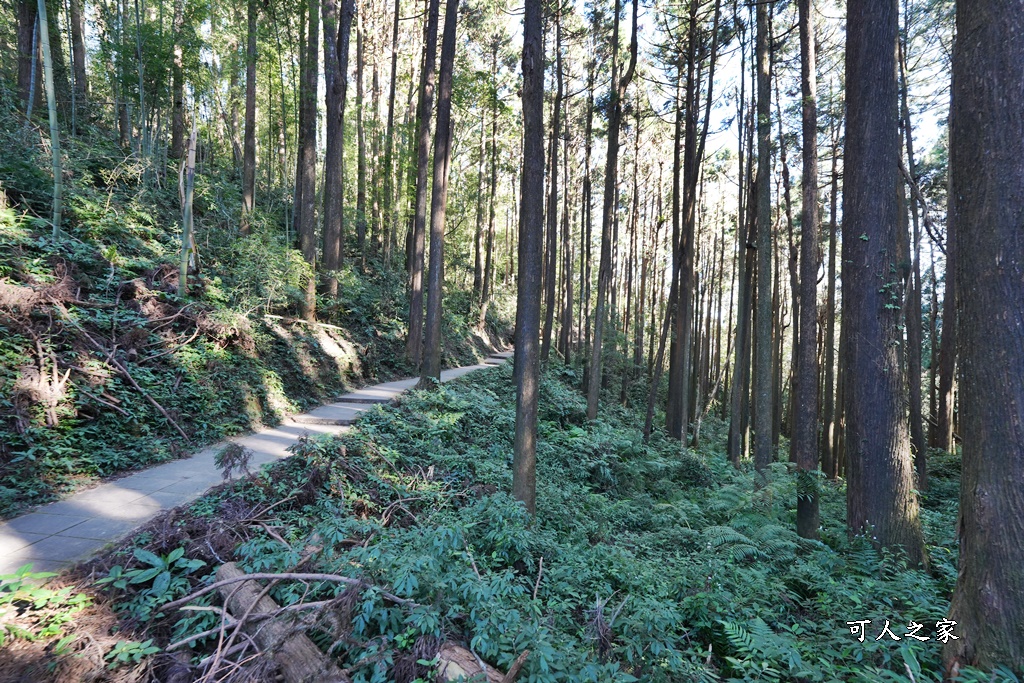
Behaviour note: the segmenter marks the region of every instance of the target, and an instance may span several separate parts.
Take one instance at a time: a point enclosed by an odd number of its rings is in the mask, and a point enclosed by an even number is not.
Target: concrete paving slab
[[[47,537],[46,535],[21,532],[17,532],[10,528],[5,524],[0,524],[0,556],[12,553]]]
[[[11,520],[6,523],[6,527],[16,533],[42,534],[47,536],[56,534],[90,518],[86,515],[64,515],[46,514],[35,512]]]
[[[350,425],[363,413],[370,409],[368,405],[344,404],[339,404],[326,405],[304,414],[289,416],[290,421],[297,424],[345,425]]]
[[[46,538],[22,549],[28,560],[50,560],[66,562],[75,560],[86,556],[102,547],[106,543],[93,539],[69,537],[57,535]]]
[[[118,520],[107,518],[93,518],[75,526],[57,535],[57,537],[69,537],[89,539],[106,542],[115,540],[127,534],[137,526],[137,520]]]

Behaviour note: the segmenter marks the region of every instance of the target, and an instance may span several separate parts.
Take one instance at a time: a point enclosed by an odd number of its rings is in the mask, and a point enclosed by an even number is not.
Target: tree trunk
[[[366,188],[367,166],[364,102],[364,88],[365,40],[363,20],[363,12],[357,12],[356,112],[357,120],[357,172],[356,223],[357,247],[360,257],[360,265],[365,268],[366,248],[365,242],[367,225],[366,210]],[[394,207],[392,195],[385,195],[385,201],[390,207]],[[386,174],[392,173],[390,167],[383,169]],[[385,235],[385,241],[389,236]]]
[[[244,236],[250,232],[250,215],[254,208],[254,200],[256,169],[256,96],[257,24],[258,6],[256,0],[247,0],[247,40],[246,63],[245,124],[243,152],[242,215],[240,230]]]
[[[394,200],[394,180],[396,173],[393,162],[394,144],[394,117],[396,98],[398,43],[401,0],[395,0],[393,14],[389,86],[388,115],[385,131],[383,169],[383,218],[374,217],[375,224],[379,219],[382,227],[384,245],[388,245],[397,229],[396,206],[392,204]],[[423,47],[428,56],[422,78],[418,137],[419,143],[418,150],[426,150],[429,143],[429,111],[432,104],[434,56],[436,48],[437,16],[437,2],[430,2],[430,8],[434,13],[429,15],[433,20],[433,38]],[[406,355],[410,361],[419,365],[419,340],[417,331],[416,348],[412,350],[412,316],[410,316],[410,333],[407,339]],[[422,296],[422,247],[419,255],[420,269],[418,287]],[[422,177],[425,184],[426,159],[421,159]],[[420,188],[417,184],[417,207],[419,207]],[[423,115],[424,98],[426,98],[427,116]],[[428,17],[427,28],[428,39],[431,35]],[[422,297],[418,305],[422,309]],[[424,93],[429,87],[429,94]]]
[[[954,428],[954,405],[956,389],[956,372],[959,328],[957,310],[958,283],[954,275],[956,271],[958,255],[956,248],[957,240],[948,238],[956,232],[956,200],[951,187],[947,197],[947,228],[945,289],[943,297],[941,324],[941,341],[938,360],[938,402],[937,421],[932,437],[932,445],[950,453],[955,453]],[[952,168],[953,162],[951,149],[949,163]],[[953,180],[950,176],[950,187]]]
[[[326,92],[326,148],[324,165],[323,210],[323,266],[326,271],[326,295],[336,299],[338,292],[338,282],[336,274],[343,261],[344,229],[344,119],[347,95],[348,64],[351,28],[355,10],[354,0],[341,0],[340,12],[335,0],[323,0],[322,7],[324,38],[324,65]]]
[[[559,188],[558,155],[561,132],[561,112],[563,93],[562,46],[562,31],[560,14],[556,12],[555,21],[556,40],[555,38],[556,90],[552,110],[551,132],[549,153],[551,161],[550,166],[551,170],[546,215],[546,243],[545,256],[547,277],[544,286],[545,311],[541,336],[540,361],[547,361],[549,356],[556,303],[558,234],[558,194]]]
[[[478,322],[480,329],[484,327],[492,290],[496,202],[497,176],[497,119],[498,115],[497,78],[497,58],[499,43],[495,39],[492,49],[491,80],[491,112],[490,155],[490,167],[488,223],[486,241],[486,253],[484,266],[480,313]]]
[[[739,36],[741,59],[739,96],[737,100],[738,144],[738,170],[736,228],[737,249],[736,288],[738,288],[733,373],[730,385],[730,420],[727,438],[727,454],[730,461],[735,467],[739,467],[743,441],[742,414],[746,402],[744,392],[748,370],[745,353],[750,320],[750,267],[752,243],[744,228],[748,225],[745,189],[750,185],[750,178],[744,174],[750,159],[745,159],[745,153],[750,154],[749,146],[745,144],[745,135],[749,135],[751,131],[746,130],[745,93],[746,58],[746,38],[742,23],[740,23]]]
[[[317,99],[319,23],[318,0],[309,0],[305,9],[307,16],[307,26],[303,53],[302,70],[299,86],[299,138],[298,142],[295,223],[302,253],[311,269],[315,269],[317,252],[315,207],[316,201],[316,147],[317,125]],[[316,277],[312,272],[306,283],[304,300],[301,306],[303,319],[314,320],[316,309]]]
[[[38,0],[39,37],[43,58],[44,82],[48,108],[52,170],[54,176],[52,208],[52,237],[55,242],[59,236],[62,211],[63,185],[57,114],[57,101],[54,84],[54,70],[51,47],[49,24],[45,0]]]
[[[482,113],[480,117],[480,128],[478,150],[476,181],[476,204],[475,227],[473,244],[474,254],[473,289],[473,302],[478,301],[482,293],[483,277],[484,206],[483,202],[484,186],[484,169],[486,154],[486,140],[485,136],[486,122],[486,116]]]
[[[754,433],[754,458],[756,470],[762,474],[773,460],[772,441],[773,409],[772,320],[772,251],[770,178],[771,90],[770,22],[767,4],[759,3],[756,8],[757,24],[756,49],[757,71],[757,172],[756,195],[757,311],[754,341],[754,370],[753,383],[755,422]]]
[[[430,150],[430,126],[435,84],[436,51],[439,11],[439,0],[429,0],[425,27],[424,60],[418,109],[416,194],[409,269],[410,299],[409,326],[406,347],[406,359],[418,370],[422,361],[423,317],[423,281],[428,179],[427,174]]]
[[[624,75],[616,83],[617,73],[618,16],[620,1],[615,0],[616,11],[613,31],[612,84],[612,96],[608,124],[608,137],[602,222],[601,258],[599,267],[598,288],[587,397],[587,416],[590,421],[596,419],[602,378],[602,341],[606,301],[612,282],[612,223],[614,223],[617,192],[617,171],[620,125],[622,114],[622,101],[635,72],[638,45],[637,30],[638,0],[633,0],[633,15],[630,48],[630,61]]]
[[[33,81],[39,77],[34,75],[38,62],[37,56],[38,50],[38,0],[20,0],[18,7],[18,35],[17,39],[18,55],[18,93],[23,106],[28,110],[30,101],[33,97]]]
[[[182,299],[188,299],[188,280],[189,266],[193,256],[193,204],[197,137],[197,131],[193,122],[193,128],[187,143],[182,208],[182,235],[179,268],[178,297]]]
[[[910,203],[912,223],[912,231],[910,242],[910,259],[911,265],[906,312],[910,422],[911,441],[917,478],[917,490],[927,491],[927,443],[925,438],[922,393],[922,348],[923,344],[922,313],[922,287],[920,263],[921,245],[920,223],[917,198],[912,197]],[[901,39],[899,43],[900,73],[901,119],[907,155],[907,167],[911,182],[918,185],[908,98],[905,46]]]
[[[822,413],[823,427],[821,439],[821,459],[823,472],[831,481],[837,478],[837,463],[834,443],[836,427],[835,349],[836,289],[837,240],[838,221],[837,217],[839,178],[837,167],[838,151],[838,136],[833,122],[832,138],[833,142],[831,171],[829,242],[829,259],[827,273],[827,294],[825,312],[823,403]]]
[[[958,533],[960,552],[958,578],[949,613],[960,639],[947,641],[943,652],[950,678],[965,664],[989,669],[1001,664],[1018,674],[1024,674],[1024,481],[1024,283],[1024,244],[1021,240],[1024,211],[1020,190],[1024,179],[1024,37],[1024,1],[996,3],[990,0],[959,0],[956,10],[957,37],[953,55],[950,168],[954,211],[950,250],[956,254],[957,311],[960,317],[962,467]]]
[[[171,68],[172,90],[171,96],[172,104],[171,142],[168,157],[175,159],[180,159],[184,152],[185,135],[184,130],[184,104],[183,49],[181,43],[181,33],[183,29],[184,15],[184,0],[175,0],[174,12],[172,22],[172,29],[174,36],[173,58]]]
[[[817,538],[819,522],[817,480],[814,474],[818,468],[818,419],[817,292],[818,251],[817,132],[815,29],[813,0],[798,0],[801,52],[802,138],[803,146],[800,276],[800,315],[798,329],[797,365],[794,371],[795,410],[791,450],[798,469],[809,474],[798,479],[797,532],[803,538]]]
[[[444,232],[451,148],[452,123],[451,110],[453,71],[456,46],[456,34],[459,0],[447,0],[439,70],[439,81],[433,166],[427,306],[425,321],[423,359],[421,370],[421,386],[431,380],[440,381],[442,341],[441,331],[444,276]]]
[[[513,462],[513,496],[522,502],[532,516],[536,510],[536,450],[539,383],[539,350],[542,242],[542,209],[544,197],[544,160],[543,93],[544,64],[542,22],[543,3],[539,0],[526,0],[525,7],[522,66],[523,156],[519,226],[518,277],[514,367],[517,399]]]
[[[72,39],[72,58],[75,93],[77,101],[76,108],[81,112],[86,111],[89,91],[86,67],[86,53],[84,37],[84,16],[82,10],[81,0],[69,0],[69,20]]]
[[[897,202],[897,161],[899,152],[895,52],[898,16],[895,0],[857,0],[848,5],[846,60],[847,111],[843,243],[843,324],[847,342],[843,357],[846,373],[846,450],[848,526],[851,535],[865,534],[879,547],[903,546],[912,564],[927,563],[913,479],[908,428],[902,404],[905,388],[904,367],[900,357],[902,293],[897,260],[899,220]]]

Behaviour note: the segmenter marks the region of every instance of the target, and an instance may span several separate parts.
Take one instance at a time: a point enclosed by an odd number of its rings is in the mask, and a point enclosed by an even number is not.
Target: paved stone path
[[[34,571],[54,571],[94,554],[164,511],[188,503],[223,481],[213,458],[228,442],[220,442],[203,449],[190,457],[158,465],[76,494],[0,524],[0,575],[12,573],[25,564],[32,563]],[[336,402],[322,406],[304,414],[291,416],[278,426],[228,440],[253,451],[250,463],[254,468],[291,455],[285,450],[305,434],[336,434],[346,430],[359,415],[378,403],[388,403],[417,384],[417,377],[367,387],[339,397]],[[492,355],[482,364],[441,371],[441,381],[448,381],[482,368],[498,366],[513,355],[511,351]]]

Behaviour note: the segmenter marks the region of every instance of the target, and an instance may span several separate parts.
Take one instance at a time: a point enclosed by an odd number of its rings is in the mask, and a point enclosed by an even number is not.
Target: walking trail
[[[186,504],[224,481],[214,462],[215,457],[230,441],[252,451],[250,466],[257,467],[289,456],[287,449],[306,434],[337,434],[347,430],[359,415],[379,403],[389,403],[418,383],[418,377],[366,387],[339,397],[336,402],[324,405],[307,413],[291,416],[280,425],[211,445],[189,457],[162,464],[75,494],[61,501],[42,506],[34,511],[0,523],[0,575],[10,574],[29,562],[35,571],[55,571],[91,556],[166,510]],[[512,351],[493,354],[482,364],[442,370],[441,381],[446,382],[479,369],[493,367],[512,357]]]

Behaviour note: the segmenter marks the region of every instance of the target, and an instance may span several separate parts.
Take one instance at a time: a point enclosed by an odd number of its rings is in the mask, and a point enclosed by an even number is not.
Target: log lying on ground
[[[469,650],[450,642],[446,642],[440,647],[438,669],[439,681],[457,681],[460,677],[468,679],[481,673],[485,674],[487,683],[512,683],[518,675],[530,651],[524,651],[515,661],[506,675],[497,669],[483,662]]]
[[[294,632],[291,625],[271,619],[253,626],[252,635],[261,649],[273,652],[286,683],[349,683],[350,679],[304,634]],[[274,600],[263,594],[263,587],[255,581],[242,581],[222,586],[219,590],[228,612],[240,620],[245,615],[251,616],[279,611],[280,607]],[[217,572],[217,580],[232,579],[246,575],[232,561],[221,566]]]

